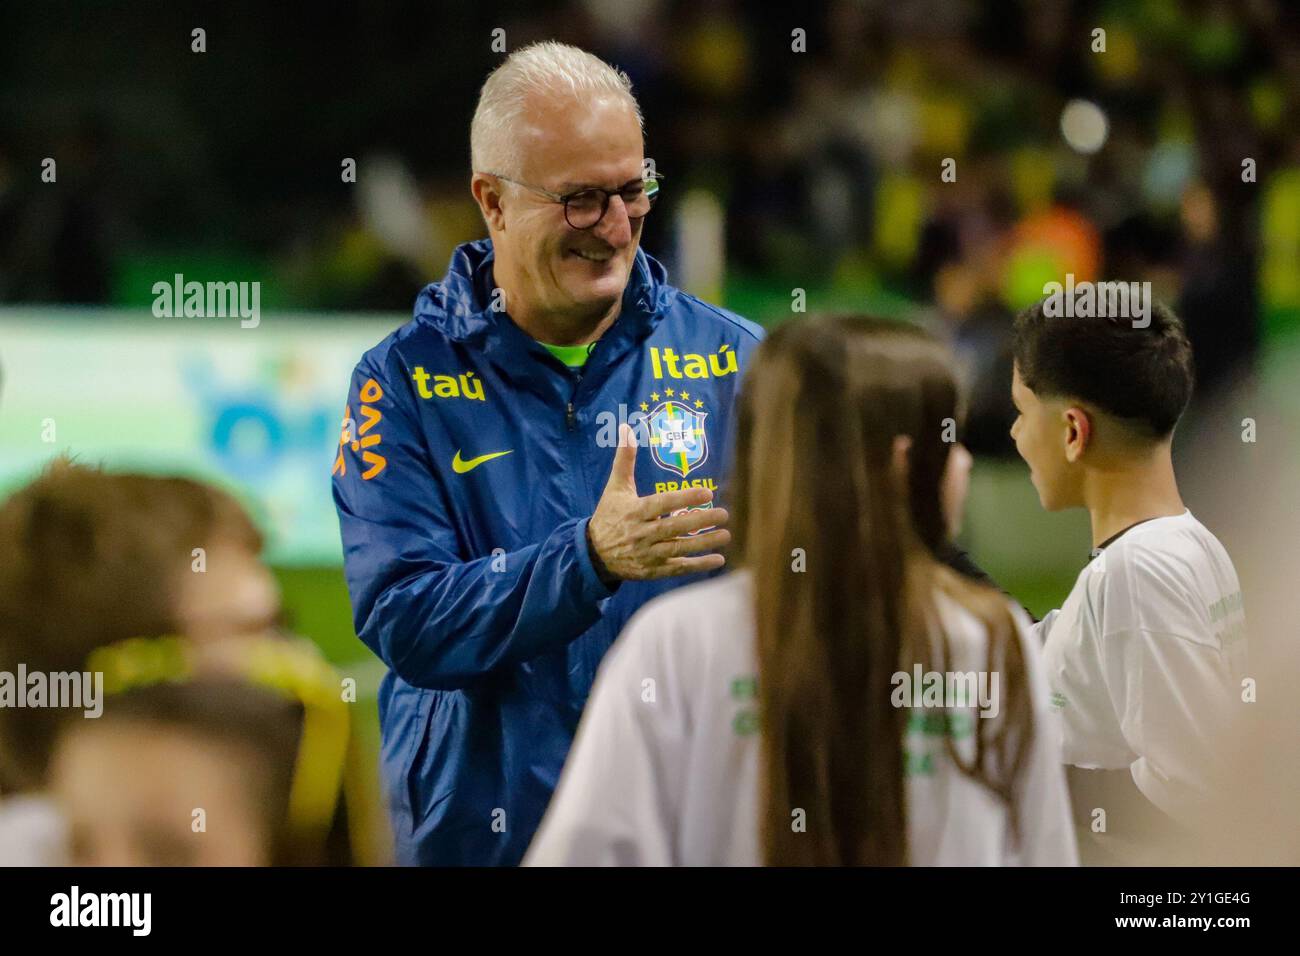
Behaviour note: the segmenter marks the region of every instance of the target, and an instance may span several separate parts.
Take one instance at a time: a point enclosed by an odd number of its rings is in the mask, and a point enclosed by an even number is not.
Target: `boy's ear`
[[[1065,427],[1065,452],[1067,461],[1072,464],[1078,462],[1090,445],[1092,434],[1092,422],[1089,413],[1078,405],[1066,408],[1063,413],[1063,423]]]

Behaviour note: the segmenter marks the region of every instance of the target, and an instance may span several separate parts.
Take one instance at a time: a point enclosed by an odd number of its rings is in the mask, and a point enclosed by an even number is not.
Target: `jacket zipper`
[[[583,373],[577,370],[576,375],[577,380],[574,387],[572,395],[566,407],[566,429],[571,432],[575,430],[576,424],[576,416],[573,398],[575,398],[583,378]]]
[[[566,408],[566,428],[570,435],[576,431],[576,419],[575,402],[583,377],[582,370],[576,370],[576,381]],[[584,642],[577,642],[582,646],[578,647],[580,662],[581,672],[585,674],[592,674],[593,662]],[[580,453],[578,459],[579,468],[584,467]],[[583,482],[585,487],[586,480],[584,475]]]

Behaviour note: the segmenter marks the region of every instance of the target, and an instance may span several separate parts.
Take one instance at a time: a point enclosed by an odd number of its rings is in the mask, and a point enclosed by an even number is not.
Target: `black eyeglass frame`
[[[552,202],[563,205],[565,221],[573,230],[584,231],[593,228],[601,222],[608,211],[610,199],[618,194],[626,206],[630,200],[624,194],[631,186],[613,190],[608,190],[601,187],[586,187],[566,193],[558,193],[533,184],[526,183],[494,172],[487,172],[486,174],[529,190],[543,196]],[[570,204],[574,198],[585,194],[600,194],[602,199],[600,212],[595,220],[584,226],[575,225],[570,216]],[[645,213],[638,216],[629,215],[629,219],[638,220],[643,219],[653,207],[660,191],[659,181],[665,177],[656,172],[633,182],[639,182],[650,204]]]

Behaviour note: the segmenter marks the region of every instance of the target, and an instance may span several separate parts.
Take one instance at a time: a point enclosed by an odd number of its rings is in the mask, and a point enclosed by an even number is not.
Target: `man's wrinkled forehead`
[[[644,152],[641,130],[632,106],[625,100],[610,95],[583,99],[567,96],[535,96],[529,102],[526,121],[519,130],[517,144],[525,177],[557,190],[592,185],[619,185],[640,175]]]

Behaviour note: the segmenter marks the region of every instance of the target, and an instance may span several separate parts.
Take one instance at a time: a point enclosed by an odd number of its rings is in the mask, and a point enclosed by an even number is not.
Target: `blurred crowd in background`
[[[646,116],[647,152],[664,178],[663,202],[647,221],[644,244],[685,286],[763,323],[790,317],[793,289],[805,289],[809,309],[845,307],[920,318],[953,339],[973,393],[967,440],[976,454],[1009,455],[1006,335],[1011,316],[1054,278],[1145,280],[1185,318],[1197,350],[1202,400],[1238,365],[1251,363],[1263,337],[1300,326],[1300,12],[1282,0],[1082,2],[934,0],[811,3],[780,17],[728,0],[571,0],[487,5],[391,4],[326,15],[235,2],[205,11],[72,4],[66,20],[39,6],[15,9],[0,44],[0,73],[8,75],[0,118],[0,302],[149,304],[157,276],[261,280],[264,308],[408,311],[418,288],[442,275],[453,246],[484,234],[468,189],[468,124],[480,83],[507,50],[544,37],[577,43],[628,71]],[[685,244],[710,222],[711,209],[721,225],[721,269],[702,276],[677,268]],[[40,182],[40,161],[57,158],[59,189]],[[191,52],[192,27],[206,29],[206,53]],[[343,182],[343,159],[357,160],[356,183]]]

